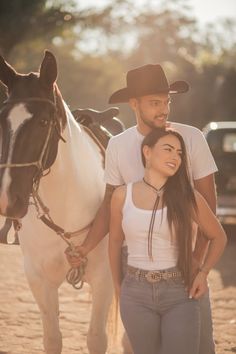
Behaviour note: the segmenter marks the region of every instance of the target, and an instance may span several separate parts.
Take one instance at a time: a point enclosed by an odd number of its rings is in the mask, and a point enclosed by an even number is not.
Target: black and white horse
[[[66,231],[77,231],[72,239],[73,244],[80,244],[83,240],[102,200],[104,192],[103,171],[103,158],[100,148],[81,126],[77,123],[62,98],[56,84],[57,70],[56,60],[52,53],[46,51],[39,72],[22,75],[17,72],[0,56],[0,80],[7,86],[9,95],[0,112],[1,151],[0,172],[0,214],[13,219],[21,219],[22,228],[19,233],[20,245],[23,253],[25,272],[31,289],[41,312],[44,334],[44,346],[46,354],[60,354],[62,350],[62,340],[58,316],[59,312],[58,289],[64,280],[69,268],[64,252],[67,245],[64,239],[41,221],[40,217],[49,211],[51,220]],[[89,254],[84,279],[91,285],[92,297],[92,311],[87,340],[89,354],[105,354],[107,347],[107,340],[105,328],[113,291],[107,253],[107,240],[106,238]]]

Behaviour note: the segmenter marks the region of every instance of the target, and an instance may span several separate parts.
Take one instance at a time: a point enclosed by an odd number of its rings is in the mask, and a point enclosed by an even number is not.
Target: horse
[[[59,307],[58,290],[70,268],[64,253],[68,246],[81,244],[86,236],[103,198],[105,186],[103,179],[104,169],[104,157],[101,152],[101,148],[82,126],[76,121],[62,97],[56,82],[57,76],[57,64],[55,56],[46,50],[38,73],[20,74],[0,56],[0,79],[8,90],[8,97],[0,111],[1,156],[0,165],[0,215],[23,224],[18,234],[24,261],[24,269],[30,288],[37,303],[42,317],[44,350],[46,354],[60,354],[62,350],[62,336],[59,326]],[[106,322],[113,295],[112,277],[109,267],[106,236],[88,256],[88,261],[82,278],[91,286],[92,302],[90,322],[87,337],[87,346],[90,354],[105,354],[107,350]]]

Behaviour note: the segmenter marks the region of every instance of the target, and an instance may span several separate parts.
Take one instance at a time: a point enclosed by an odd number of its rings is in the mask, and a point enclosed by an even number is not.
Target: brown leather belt
[[[138,280],[146,280],[151,283],[159,282],[159,281],[163,280],[167,280],[173,278],[180,278],[183,276],[182,275],[181,271],[170,271],[166,270],[152,271],[144,270],[136,268],[132,266],[128,265],[127,268],[127,274],[133,276]]]

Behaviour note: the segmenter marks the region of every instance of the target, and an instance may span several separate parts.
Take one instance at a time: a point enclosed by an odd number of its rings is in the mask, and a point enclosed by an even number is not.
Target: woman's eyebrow
[[[166,143],[161,146],[168,146],[173,149],[174,149],[176,148],[175,147],[167,143]],[[182,149],[176,149],[178,151],[182,152]]]

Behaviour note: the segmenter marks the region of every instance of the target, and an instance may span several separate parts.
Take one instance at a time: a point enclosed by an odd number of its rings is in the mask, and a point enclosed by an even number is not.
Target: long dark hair
[[[144,139],[141,146],[142,160],[144,167],[146,167],[146,162],[143,150],[144,146],[148,146],[149,148],[153,148],[160,138],[169,135],[174,135],[180,142],[182,151],[181,158],[181,163],[177,172],[172,176],[168,178],[165,184],[163,194],[163,206],[167,206],[167,218],[170,230],[175,232],[177,239],[179,251],[178,261],[177,265],[182,272],[184,280],[187,285],[190,285],[191,279],[192,249],[192,237],[193,231],[192,227],[193,219],[193,214],[197,207],[193,188],[191,184],[188,170],[187,155],[184,141],[181,135],[174,130],[167,128],[154,128]],[[152,224],[153,215],[155,216],[157,204],[153,210],[151,220]]]

